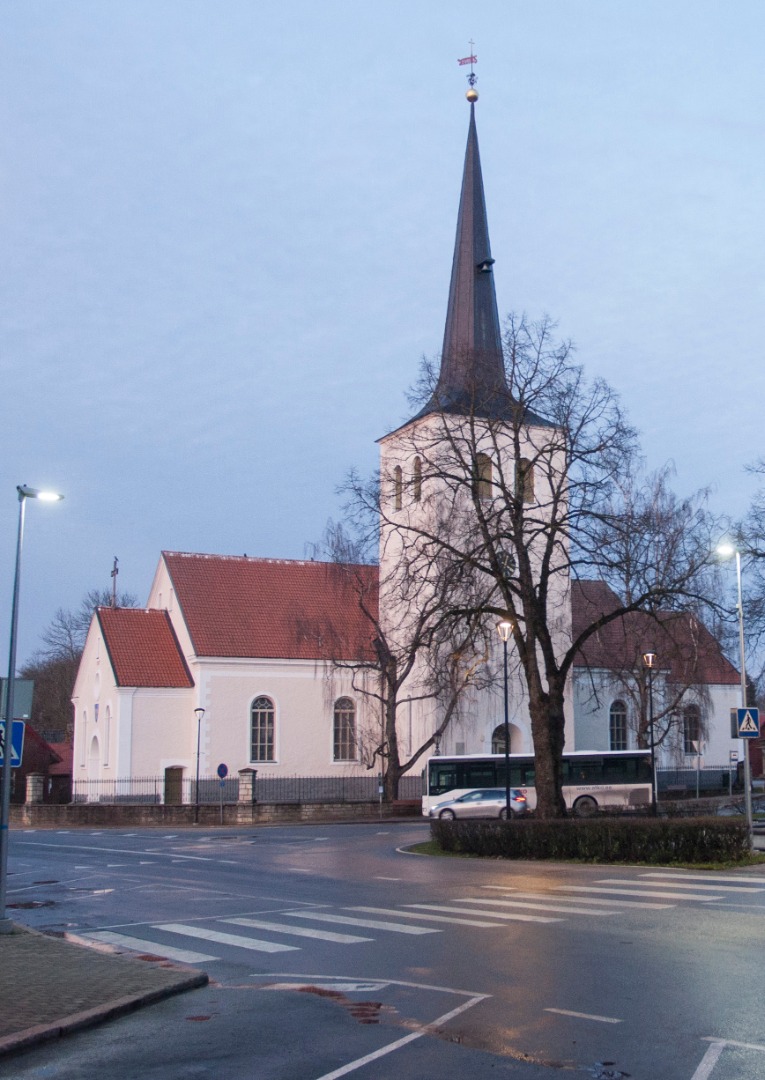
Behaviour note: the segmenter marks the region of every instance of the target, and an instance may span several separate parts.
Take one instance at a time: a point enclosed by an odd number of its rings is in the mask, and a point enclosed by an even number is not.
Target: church
[[[420,632],[429,647],[415,650],[395,704],[395,734],[402,763],[426,747],[411,769],[418,775],[430,753],[502,753],[505,745],[504,696],[507,692],[511,752],[533,752],[528,698],[516,663],[502,681],[503,644],[494,627],[472,628],[470,639],[440,651],[434,646],[443,588],[455,586],[423,540],[445,525],[457,529],[470,511],[447,477],[461,460],[465,430],[471,429],[470,491],[480,500],[495,498],[497,475],[512,476],[523,503],[543,505],[563,465],[559,459],[534,472],[535,450],[551,425],[545,418],[526,411],[521,429],[507,383],[475,116],[477,93],[471,85],[468,95],[470,114],[442,354],[429,399],[412,419],[380,440],[380,559],[373,565],[165,551],[161,553],[145,609],[102,607],[93,615],[74,689],[74,781],[124,781],[138,777],[160,777],[168,802],[187,780],[212,776],[222,762],[232,776],[256,769],[259,780],[269,776],[360,776],[384,770],[389,739],[381,681],[381,641],[401,666],[408,644]],[[673,615],[658,676],[671,728],[660,749],[660,761],[680,766],[727,765],[741,745],[730,740],[729,709],[739,703],[739,676],[709,632],[691,617]],[[576,662],[564,696],[565,748],[573,750],[632,749],[645,730],[644,680],[640,671],[640,612],[591,637]],[[554,648],[566,650],[577,627],[620,603],[604,582],[570,581],[562,552],[561,572],[553,578]],[[409,537],[418,536],[415,562],[409,549]]]

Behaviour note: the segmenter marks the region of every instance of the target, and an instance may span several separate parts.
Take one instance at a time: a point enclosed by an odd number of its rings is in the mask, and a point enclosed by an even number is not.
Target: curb
[[[208,975],[200,971],[195,971],[171,986],[114,1000],[108,1004],[68,1016],[50,1024],[34,1026],[13,1034],[0,1038],[0,1056],[43,1042],[49,1041],[121,1016],[180,993],[207,985],[209,981]]]

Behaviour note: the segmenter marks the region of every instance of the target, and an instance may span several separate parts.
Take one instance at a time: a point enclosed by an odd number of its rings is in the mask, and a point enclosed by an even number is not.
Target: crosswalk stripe
[[[241,917],[220,920],[225,923],[258,929],[271,930],[279,933],[302,937],[324,940],[344,944],[349,944],[367,942],[374,939],[366,937],[324,931],[313,928],[296,927],[267,921]]]
[[[235,946],[255,951],[271,953],[287,951],[298,951],[297,947],[283,944],[273,943],[239,935],[230,934],[195,926],[173,923],[167,924],[157,924],[153,928],[166,932],[208,940],[213,942]]]
[[[673,885],[679,885],[684,881],[689,882],[691,888],[701,888],[716,889],[723,888],[725,892],[760,892],[765,891],[762,887],[753,887],[749,884],[741,885],[742,877],[714,877],[714,884],[701,885],[696,882],[707,882],[711,880],[709,876],[669,873],[663,874],[657,873],[641,874],[641,878],[669,878]],[[751,879],[747,878],[746,881],[761,881],[765,886],[765,879]],[[663,881],[651,880],[652,884],[662,885]],[[736,882],[736,885],[729,885],[728,882]]]
[[[730,886],[723,886],[725,893],[749,893],[762,892],[762,889]],[[689,883],[688,888],[697,891],[719,891],[721,886],[717,885]],[[653,881],[649,884],[661,888],[673,888],[682,887],[678,882],[674,881],[669,882]],[[630,879],[602,879],[604,884],[615,884],[620,885],[632,883]]]
[[[419,912],[406,912],[399,909],[390,909],[362,906],[349,908],[348,910],[373,914],[394,915],[398,917],[415,918],[428,921],[485,928],[496,927],[496,923],[471,919],[450,918],[446,916],[430,915]]]
[[[413,935],[419,935],[437,933],[443,932],[436,929],[416,927],[384,921],[356,919],[352,917],[305,911],[291,911],[282,913],[283,915],[312,920],[349,925],[353,925]]]
[[[561,901],[558,905],[546,902],[538,903],[529,903],[519,899],[494,900],[496,899],[466,897],[468,898],[456,898],[454,902],[459,903],[473,903],[483,905],[503,907],[519,907],[533,910],[562,912],[576,914],[599,916],[604,917],[618,913],[613,910],[597,909],[564,905]]]
[[[657,891],[652,891],[642,888],[635,889],[602,887],[598,886],[584,886],[562,885],[559,889],[583,893],[596,892],[619,896],[634,896],[683,900],[692,900],[700,902],[706,902],[723,899],[721,896],[702,896],[691,893],[672,893]]]
[[[609,899],[587,896],[586,903],[590,905],[602,905],[613,909],[626,908],[657,910],[663,910],[673,908],[676,904],[624,900],[615,898]],[[573,897],[559,896],[555,894],[526,892],[519,891],[511,894],[520,898],[547,900],[552,898],[557,901],[571,904],[580,902],[580,897]]]
[[[134,951],[156,955],[184,963],[197,963],[213,961],[219,958],[212,955],[179,949],[169,946],[107,931],[99,931],[81,935],[84,938],[113,945],[126,947]]]
[[[562,921],[560,918],[552,917],[535,916],[520,913],[502,912],[486,912],[487,916],[495,919],[544,923],[550,923]],[[404,906],[414,909],[423,909],[427,911],[431,911],[465,915],[471,915],[475,914],[474,910],[433,904],[410,904]]]

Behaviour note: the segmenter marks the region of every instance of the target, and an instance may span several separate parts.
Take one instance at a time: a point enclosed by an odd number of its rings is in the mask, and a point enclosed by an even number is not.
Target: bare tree
[[[601,380],[587,381],[581,367],[573,363],[571,344],[554,342],[552,322],[510,317],[504,334],[507,391],[451,409],[446,401],[439,405],[437,370],[425,363],[417,399],[431,402],[418,419],[397,432],[390,474],[380,476],[381,597],[385,578],[396,585],[394,625],[412,626],[419,604],[437,594],[440,580],[456,587],[445,599],[451,617],[480,622],[490,630],[498,618],[507,618],[526,689],[535,756],[538,815],[551,818],[566,813],[561,787],[565,690],[574,660],[591,634],[629,611],[652,611],[704,603],[715,527],[702,494],[680,501],[669,490],[666,472],[646,476],[641,466],[635,432],[627,422],[616,394]],[[569,583],[572,578],[596,576],[619,586],[620,604],[571,635]],[[401,468],[393,462],[415,460],[422,481],[417,513],[401,497]],[[356,486],[357,503],[368,513],[372,501]],[[399,568],[385,575],[386,564]]]

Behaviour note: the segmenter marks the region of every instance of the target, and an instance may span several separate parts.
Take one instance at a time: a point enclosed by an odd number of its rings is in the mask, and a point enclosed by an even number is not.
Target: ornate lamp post
[[[647,650],[642,657],[644,666],[647,670],[648,678],[649,722],[652,780],[652,795],[651,799],[652,815],[657,816],[657,782],[655,752],[653,699],[653,671],[657,662],[657,654],[651,650]]]
[[[11,753],[14,706],[16,651],[21,566],[25,517],[25,505],[27,498],[43,501],[59,501],[64,497],[57,493],[42,491],[23,485],[17,485],[19,507],[14,583],[12,598],[8,675],[6,697],[5,733],[3,742],[2,789],[0,796],[0,933],[11,933],[13,925],[6,913],[8,846],[8,830],[10,813]]]
[[[502,620],[497,625],[497,630],[503,643],[504,673],[504,745],[505,767],[506,811],[506,819],[509,820],[511,816],[510,774],[509,754],[510,750],[509,715],[508,688],[508,640],[513,627],[512,621]]]

